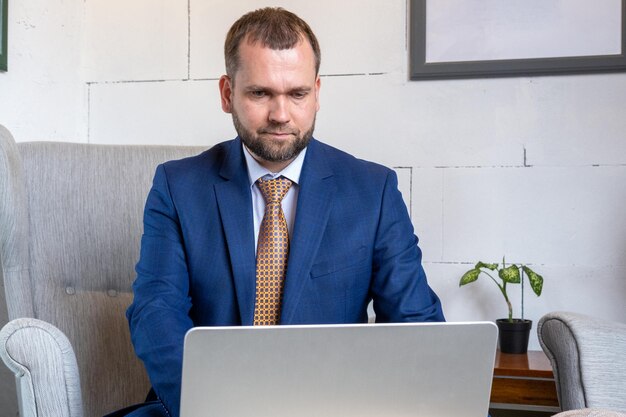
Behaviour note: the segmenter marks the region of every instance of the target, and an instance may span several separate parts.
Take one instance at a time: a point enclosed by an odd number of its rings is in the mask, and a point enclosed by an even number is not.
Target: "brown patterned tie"
[[[254,312],[254,325],[274,325],[279,323],[280,317],[282,296],[289,249],[289,241],[287,225],[282,209],[281,202],[293,183],[283,176],[275,179],[265,181],[260,179],[256,182],[266,202],[265,213],[260,228],[257,249],[256,282],[256,300]]]

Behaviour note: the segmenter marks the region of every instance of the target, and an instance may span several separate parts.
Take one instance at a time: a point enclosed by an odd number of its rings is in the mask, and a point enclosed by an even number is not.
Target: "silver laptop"
[[[487,417],[496,346],[497,328],[492,322],[469,323],[437,323],[240,327],[200,327],[190,330],[185,337],[180,417]]]

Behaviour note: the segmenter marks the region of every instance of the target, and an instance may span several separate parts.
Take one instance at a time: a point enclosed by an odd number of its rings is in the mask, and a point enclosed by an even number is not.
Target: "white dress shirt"
[[[292,185],[283,199],[281,204],[287,225],[289,236],[291,236],[295,218],[297,202],[299,190],[299,180],[306,152],[306,148],[285,168],[281,171],[277,173],[273,173],[259,164],[252,156],[246,147],[242,144],[244,150],[244,154],[247,166],[252,198],[255,241],[255,252],[257,247],[260,227],[265,211],[265,200],[256,182],[260,178],[267,180],[276,178],[283,176],[292,181]]]

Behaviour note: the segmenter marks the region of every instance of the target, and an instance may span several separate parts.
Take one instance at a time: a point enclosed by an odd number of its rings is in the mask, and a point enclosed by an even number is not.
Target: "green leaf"
[[[498,265],[499,264],[486,264],[481,261],[476,264],[475,269],[485,268],[490,270],[493,271],[497,269]]]
[[[515,284],[520,283],[521,279],[519,269],[517,265],[514,264],[506,268],[499,270],[499,276],[504,282],[509,283]]]
[[[479,275],[481,271],[478,269],[473,269],[468,271],[462,276],[460,281],[459,286],[462,286],[468,284],[477,280]]]
[[[523,270],[528,277],[531,287],[536,295],[540,296],[542,292],[543,282],[544,281],[542,276],[536,273],[526,266],[522,266]]]

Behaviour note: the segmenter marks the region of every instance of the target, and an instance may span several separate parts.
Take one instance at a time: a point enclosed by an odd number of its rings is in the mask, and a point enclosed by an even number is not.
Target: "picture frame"
[[[581,55],[549,56],[499,59],[469,56],[458,60],[450,59],[438,61],[428,60],[427,39],[442,39],[429,31],[427,23],[427,8],[429,4],[433,7],[438,7],[445,12],[445,7],[453,8],[441,2],[435,4],[436,0],[410,0],[409,20],[409,74],[411,80],[521,76],[626,71],[626,0],[613,0],[613,6],[620,4],[619,16],[612,16],[613,27],[618,27],[610,34],[619,52],[607,54],[586,53]],[[445,23],[445,35],[448,39],[451,32],[460,31],[458,23],[458,15],[456,21],[451,17],[449,21],[445,22],[445,13],[439,13],[437,23]],[[474,0],[455,0],[454,4],[464,6],[466,11],[481,8],[476,6],[487,7],[485,2],[479,3]],[[591,9],[605,3],[588,0],[579,0],[575,3],[569,3],[567,7],[577,7],[586,2]],[[587,40],[583,33],[576,32],[574,27],[574,33],[582,40]],[[578,14],[584,14],[587,10],[580,9]],[[500,25],[500,29],[506,31],[506,25]],[[458,35],[462,41],[463,33],[459,32]],[[445,44],[441,51],[450,45]],[[620,23],[614,23],[621,17]],[[468,24],[469,29],[474,27]],[[475,48],[476,52],[481,48]],[[539,17],[544,18],[545,14]]]
[[[8,38],[7,40],[8,32],[8,0],[0,0],[0,71],[7,71],[8,67],[7,63],[8,59]]]

